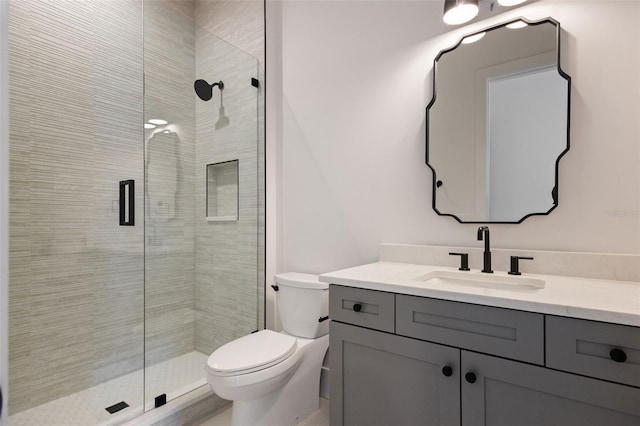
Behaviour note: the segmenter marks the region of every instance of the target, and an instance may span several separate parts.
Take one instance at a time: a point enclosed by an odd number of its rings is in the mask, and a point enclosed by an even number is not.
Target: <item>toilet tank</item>
[[[284,331],[294,336],[306,338],[316,338],[327,334],[329,330],[329,320],[318,321],[328,315],[328,302],[329,284],[318,281],[318,275],[290,272],[288,273],[276,274],[274,280],[278,287],[277,298],[278,310]]]

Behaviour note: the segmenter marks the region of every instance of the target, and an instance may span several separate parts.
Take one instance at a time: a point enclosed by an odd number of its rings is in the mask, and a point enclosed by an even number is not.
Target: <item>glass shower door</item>
[[[145,2],[144,26],[145,68],[145,233],[145,408],[149,410],[198,387],[206,385],[205,367],[208,356],[220,345],[258,329],[258,90],[252,83],[258,76],[258,63],[255,58],[195,26],[187,3],[172,6],[168,20],[167,2]],[[197,96],[193,83],[199,79],[206,80],[202,87],[207,94],[206,101]]]
[[[9,2],[10,47],[9,64],[10,154],[9,295],[9,425],[87,425],[118,422],[142,412],[143,392],[144,273],[143,264],[143,173],[142,12],[135,2],[84,1],[80,2],[26,0]]]

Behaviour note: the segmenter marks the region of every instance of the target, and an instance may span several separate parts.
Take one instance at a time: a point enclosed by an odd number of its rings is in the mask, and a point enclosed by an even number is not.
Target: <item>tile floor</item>
[[[82,391],[9,416],[9,426],[80,426],[97,425],[106,426],[121,423],[141,414],[143,405],[143,381],[146,376],[147,409],[153,408],[154,396],[166,393],[168,401],[200,386],[206,384],[205,367],[208,356],[196,351],[194,351],[150,367],[144,372],[140,370]],[[114,414],[110,414],[104,409],[121,401],[127,402],[130,406]]]
[[[319,410],[308,417],[298,424],[298,426],[329,426],[329,400],[320,397],[320,406]],[[197,426],[230,426],[231,416],[231,406],[215,416],[198,423]]]

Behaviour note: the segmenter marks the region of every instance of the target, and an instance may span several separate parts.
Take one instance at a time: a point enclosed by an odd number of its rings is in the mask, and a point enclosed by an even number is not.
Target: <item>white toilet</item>
[[[328,297],[328,284],[319,282],[317,275],[297,273],[284,273],[275,275],[278,309],[283,327],[283,332],[264,330],[239,338],[219,348],[207,359],[207,381],[215,393],[222,398],[232,400],[232,426],[281,426],[294,425],[319,409],[319,385],[322,362],[329,344]]]

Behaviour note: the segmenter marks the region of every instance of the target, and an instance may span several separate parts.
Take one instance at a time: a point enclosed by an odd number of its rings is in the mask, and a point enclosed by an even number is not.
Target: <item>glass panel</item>
[[[154,408],[156,398],[165,395],[168,401],[206,383],[205,366],[208,356],[221,345],[257,329],[258,290],[258,91],[251,83],[251,78],[258,78],[257,59],[195,26],[185,2],[145,2],[145,122],[148,128],[145,135],[145,330],[145,408]],[[233,164],[235,203],[222,203],[226,206],[233,204],[236,212],[222,215],[234,220],[207,220],[207,184],[209,180],[208,164]],[[197,96],[193,83],[200,78],[199,89]]]
[[[145,386],[145,410],[154,408],[155,397],[166,394],[169,399],[204,383],[203,354],[195,352],[195,291],[194,214],[195,182],[195,130],[193,78],[195,72],[194,43],[195,25],[187,13],[190,2],[146,1],[144,7],[145,129]],[[184,10],[180,10],[180,3],[184,3]]]
[[[143,411],[143,263],[142,190],[135,190],[135,226],[119,226],[119,181],[133,180],[138,188],[143,188],[142,111],[142,13],[139,3],[127,1],[10,1],[10,185],[9,382],[9,425],[85,425],[118,423]],[[121,403],[122,410],[109,413],[106,408]]]
[[[201,29],[196,29],[196,78],[211,82],[224,81],[224,90],[214,89],[213,98],[206,102],[196,98],[196,170],[203,170],[205,165],[238,159],[238,189],[239,205],[237,222],[206,222],[199,219],[196,223],[197,237],[196,244],[196,307],[198,320],[196,324],[196,345],[200,351],[209,354],[223,344],[257,329],[258,275],[258,89],[252,85],[252,79],[258,79],[258,62],[255,58]],[[199,174],[196,184],[196,219],[203,216],[206,201],[204,189],[204,174]],[[224,126],[220,126],[222,110],[228,118]]]

